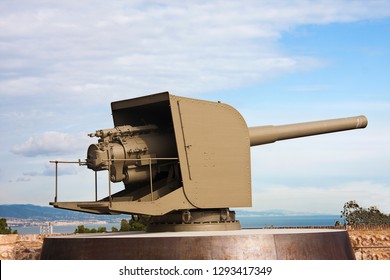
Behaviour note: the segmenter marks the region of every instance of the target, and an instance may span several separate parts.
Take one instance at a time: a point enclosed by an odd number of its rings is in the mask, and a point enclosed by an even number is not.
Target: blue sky
[[[54,168],[48,160],[61,159],[84,159],[87,147],[92,141],[86,134],[99,129],[112,127],[109,102],[165,91],[178,95],[228,103],[240,111],[250,126],[292,123],[365,114],[369,120],[369,127],[361,130],[288,141],[251,148],[252,168],[253,210],[281,209],[323,213],[339,213],[344,202],[355,199],[364,207],[375,205],[384,212],[390,213],[390,81],[389,77],[390,61],[390,1],[99,1],[0,1],[0,129],[1,133],[0,204],[23,203],[47,205],[54,197]],[[90,200],[94,199],[92,174],[86,169],[68,167],[61,170],[60,200]],[[106,195],[101,186],[100,197]]]

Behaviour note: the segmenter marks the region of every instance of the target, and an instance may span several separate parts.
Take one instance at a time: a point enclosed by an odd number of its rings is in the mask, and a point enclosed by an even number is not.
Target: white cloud
[[[18,177],[16,180],[16,182],[29,182],[30,180],[30,178],[22,177]]]
[[[239,2],[213,1],[184,2],[180,1],[133,1],[129,2],[113,1],[108,2],[70,1],[66,3],[32,1],[22,6],[14,1],[3,5],[0,15],[1,34],[0,54],[3,59],[0,70],[7,79],[0,81],[0,91],[2,95],[56,94],[62,99],[65,93],[85,102],[110,101],[111,94],[128,97],[138,93],[149,93],[167,90],[188,94],[220,90],[258,83],[275,76],[303,69],[311,69],[323,63],[319,58],[287,54],[276,44],[282,33],[302,24],[320,24],[378,18],[390,15],[389,3],[381,1],[273,1],[269,3],[260,1]]]
[[[72,154],[76,151],[80,150],[81,148],[85,148],[86,141],[81,138],[81,137],[59,132],[53,131],[49,131],[41,134],[34,135],[30,137],[27,141],[21,144],[15,145],[12,149],[13,153],[29,157],[32,157],[42,155],[61,155]]]
[[[55,164],[53,163],[46,163],[44,167],[43,171],[35,171],[23,172],[23,176],[30,177],[43,176],[47,176],[51,177],[55,176]],[[58,169],[58,176],[69,175],[73,175],[77,174],[81,170],[79,165],[77,164],[61,164]]]

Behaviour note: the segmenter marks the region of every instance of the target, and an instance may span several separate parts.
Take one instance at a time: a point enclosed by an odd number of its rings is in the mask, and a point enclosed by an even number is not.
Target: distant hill
[[[0,205],[0,217],[10,219],[26,219],[44,221],[66,220],[67,221],[92,220],[90,219],[99,220],[110,220],[114,217],[118,218],[118,216],[104,215],[97,215],[79,212],[60,209],[52,207],[44,206],[40,206],[29,204],[11,204],[9,205]]]
[[[270,209],[272,210],[260,211],[240,210],[235,211],[237,216],[304,216],[323,215],[328,215],[326,214],[320,214],[316,213],[304,212],[291,211],[279,209]]]
[[[40,221],[53,221],[64,220],[69,221],[98,220],[107,221],[116,220],[121,217],[128,219],[130,215],[97,215],[61,209],[45,206],[41,206],[29,204],[11,204],[7,205],[0,205],[0,218],[15,219],[26,219]],[[285,216],[308,215],[317,215],[319,214],[297,212],[282,210],[254,211],[240,210],[235,210],[237,217],[244,216]]]

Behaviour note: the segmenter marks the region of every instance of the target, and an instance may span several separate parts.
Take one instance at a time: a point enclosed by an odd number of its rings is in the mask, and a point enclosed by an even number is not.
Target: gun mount
[[[234,207],[252,207],[251,188],[250,147],[282,140],[367,127],[368,122],[365,116],[278,126],[264,126],[248,128],[240,113],[231,106],[218,102],[212,102],[176,96],[166,92],[157,94],[115,102],[111,104],[114,128],[99,130],[89,136],[99,138],[98,143],[90,145],[87,152],[86,166],[95,171],[108,170],[109,182],[123,182],[124,189],[111,195],[111,187],[107,198],[88,202],[58,202],[56,192],[55,201],[50,203],[54,207],[97,214],[118,214],[147,215],[152,216],[147,231],[216,230],[237,229],[241,228],[234,212],[228,209]]]

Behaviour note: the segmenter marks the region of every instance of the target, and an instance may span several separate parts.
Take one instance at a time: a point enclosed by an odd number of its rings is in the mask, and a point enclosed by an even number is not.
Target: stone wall
[[[390,229],[382,229],[377,230],[367,229],[357,229],[355,230],[349,230],[348,232],[350,237],[351,243],[354,248],[355,254],[357,260],[390,260]]]
[[[44,239],[46,235],[34,234],[18,235],[20,234],[10,234],[6,235],[0,235],[0,260],[35,260],[39,259]]]

